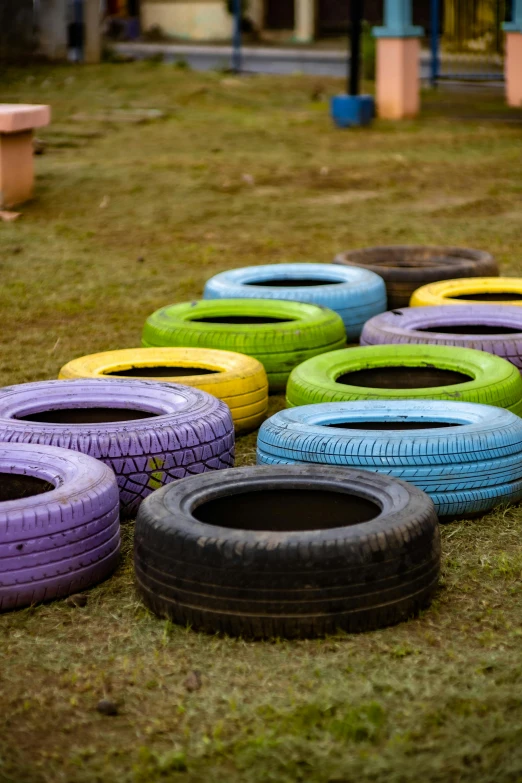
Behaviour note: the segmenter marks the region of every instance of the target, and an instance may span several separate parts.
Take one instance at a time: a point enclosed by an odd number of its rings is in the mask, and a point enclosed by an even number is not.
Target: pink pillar
[[[379,117],[387,119],[400,119],[418,116],[420,108],[420,83],[419,72],[420,42],[417,37],[378,37],[377,42],[376,81],[376,93],[377,113]]]
[[[506,39],[505,68],[506,94],[506,98],[508,106],[518,107],[522,106],[522,32],[506,32]]]
[[[33,129],[47,125],[50,121],[50,110],[49,106],[14,104],[0,104],[0,209],[17,205],[26,201],[32,197],[34,176],[33,163]]]

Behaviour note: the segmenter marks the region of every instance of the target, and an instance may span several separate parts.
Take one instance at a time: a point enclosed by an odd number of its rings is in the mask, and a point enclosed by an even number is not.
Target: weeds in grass
[[[413,122],[380,123],[361,131],[340,132],[329,123],[327,101],[341,83],[304,77],[228,79],[217,73],[198,74],[160,63],[3,71],[1,101],[53,104],[53,125],[42,131],[47,153],[36,158],[37,194],[16,223],[0,225],[2,332],[0,370],[3,385],[54,377],[63,363],[86,353],[139,345],[142,324],[149,313],[166,303],[199,297],[207,276],[230,267],[282,261],[329,261],[339,250],[376,244],[411,243],[472,246],[491,250],[509,274],[520,272],[521,180],[519,112],[507,110],[498,94],[440,92],[425,95],[423,116]],[[442,526],[444,579],[432,607],[415,620],[373,633],[308,641],[259,643],[202,635],[154,617],[134,597],[132,565],[132,523],[125,523],[122,562],[114,577],[89,592],[85,608],[58,602],[3,615],[0,619],[2,719],[0,773],[1,783],[159,783],[175,781],[186,783],[296,783],[512,783],[522,780],[521,554],[522,515],[517,507]],[[143,125],[71,119],[80,112],[91,116],[128,109],[159,109],[166,118]],[[254,464],[256,435],[238,439],[238,465]],[[194,669],[201,672],[202,687],[190,693],[182,684]],[[118,704],[118,715],[101,715],[95,707],[105,697]],[[270,398],[271,414],[285,405],[281,396]]]

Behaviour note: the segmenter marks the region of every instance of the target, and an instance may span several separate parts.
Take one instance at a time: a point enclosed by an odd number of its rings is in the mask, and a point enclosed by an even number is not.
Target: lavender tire
[[[374,317],[365,324],[361,337],[361,345],[404,344],[424,344],[454,346],[481,350],[507,359],[522,371],[522,308],[517,306],[477,305],[456,305],[452,307],[441,306],[395,309]]]
[[[12,482],[6,475],[2,476],[0,507],[0,611],[15,609],[78,592],[103,580],[113,571],[118,561],[120,545],[119,492],[113,471],[101,462],[83,454],[46,445],[0,443],[0,473],[13,475]],[[26,486],[30,482],[37,483],[37,494]]]
[[[12,443],[20,442],[46,444],[79,451],[101,460],[115,472],[120,492],[121,515],[125,517],[134,517],[142,500],[153,491],[176,479],[208,471],[231,467],[234,459],[234,430],[230,410],[222,401],[203,391],[182,385],[135,380],[99,379],[32,382],[0,389],[0,440]],[[99,411],[114,410],[101,421]],[[57,421],[67,411],[70,420]],[[71,418],[83,419],[83,423],[71,422]]]

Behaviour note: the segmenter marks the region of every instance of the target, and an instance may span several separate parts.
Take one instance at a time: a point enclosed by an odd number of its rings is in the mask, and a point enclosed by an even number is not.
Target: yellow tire
[[[224,401],[230,408],[237,433],[245,433],[259,427],[266,415],[268,404],[268,382],[264,366],[254,358],[235,352],[197,348],[165,347],[127,349],[98,353],[75,359],[63,366],[59,374],[60,379],[107,377],[127,377],[178,383],[201,389]]]
[[[413,293],[410,302],[411,307],[444,305],[489,304],[515,305],[522,306],[522,278],[496,277],[477,277],[446,280],[429,284],[419,288]]]

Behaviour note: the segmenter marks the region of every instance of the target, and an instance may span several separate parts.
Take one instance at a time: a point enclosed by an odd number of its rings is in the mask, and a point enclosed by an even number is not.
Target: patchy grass
[[[0,100],[53,104],[54,125],[38,134],[47,142],[46,154],[36,159],[38,195],[15,224],[0,224],[2,334],[0,368],[2,384],[55,377],[61,365],[76,355],[139,344],[142,322],[151,311],[166,303],[197,297],[207,276],[235,265],[298,260],[329,261],[338,250],[380,243],[441,243],[491,249],[509,275],[520,272],[521,184],[520,113],[507,110],[495,93],[442,93],[426,96],[423,118],[398,124],[378,122],[369,130],[342,132],[333,129],[327,115],[327,96],[340,88],[335,81],[302,78],[245,78],[185,72],[160,64],[4,71]],[[0,781],[15,783],[295,782],[328,783],[482,783],[522,781],[522,701],[521,512],[513,509],[443,527],[444,576],[433,607],[414,621],[369,634],[310,641],[259,643],[205,636],[154,618],[137,601],[132,588],[131,523],[124,526],[124,557],[114,578],[90,591],[84,609],[60,602],[2,615]],[[165,118],[141,123],[117,121],[132,109],[161,109]],[[239,464],[254,463],[255,434],[238,440]],[[94,709],[104,695],[119,703],[119,715],[103,716]],[[202,688],[189,693],[182,683],[192,670],[201,671]],[[282,398],[272,398],[272,410],[282,406]]]

